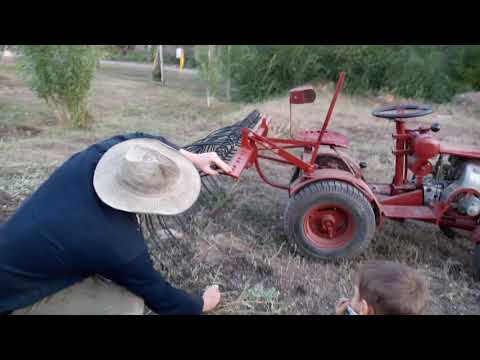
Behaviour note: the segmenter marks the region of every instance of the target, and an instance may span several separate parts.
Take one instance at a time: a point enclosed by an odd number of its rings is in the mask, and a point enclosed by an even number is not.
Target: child
[[[344,299],[340,300],[336,307],[336,315],[418,315],[422,314],[426,307],[427,297],[427,288],[425,279],[412,269],[404,265],[398,263],[386,261],[370,261],[363,265],[357,273],[355,281],[355,292],[352,300]]]

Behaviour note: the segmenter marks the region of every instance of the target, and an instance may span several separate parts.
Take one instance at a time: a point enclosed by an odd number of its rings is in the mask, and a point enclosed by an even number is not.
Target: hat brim
[[[112,147],[102,157],[96,167],[93,180],[94,188],[99,198],[110,207],[127,212],[143,214],[176,215],[184,212],[190,208],[197,200],[201,190],[201,181],[199,173],[193,164],[176,150],[164,144],[160,140],[143,138],[124,141]],[[150,148],[167,157],[177,165],[179,170],[179,177],[175,184],[171,186],[171,190],[160,195],[152,195],[146,196],[135,193],[121,185],[118,181],[117,175],[125,155],[131,147],[137,145]]]

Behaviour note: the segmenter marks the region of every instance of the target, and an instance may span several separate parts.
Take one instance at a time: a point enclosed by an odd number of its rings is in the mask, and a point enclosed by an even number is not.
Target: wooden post
[[[165,82],[164,75],[164,68],[163,51],[163,45],[159,45],[160,63],[161,78],[161,82],[163,83]]]
[[[154,61],[154,65],[153,72],[152,76],[154,81],[158,81],[162,83],[165,83],[164,79],[163,58],[163,45],[157,45],[157,49]]]
[[[151,62],[152,60],[152,45],[146,45],[146,49],[148,54],[148,61]]]
[[[214,47],[214,45],[208,45],[208,72],[207,91],[207,106],[210,107],[211,103],[211,95],[210,84],[212,80],[211,78],[212,76],[212,62]]]

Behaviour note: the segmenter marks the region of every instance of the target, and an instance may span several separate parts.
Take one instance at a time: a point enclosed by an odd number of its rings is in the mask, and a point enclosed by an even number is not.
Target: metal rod
[[[264,182],[272,186],[280,189],[289,190],[289,186],[284,185],[276,184],[268,180],[264,174],[261,169],[258,161],[258,157],[256,155],[255,160],[255,166],[259,175]]]
[[[344,83],[345,77],[345,72],[341,72],[340,75],[335,92],[328,111],[321,130],[315,147],[313,153],[311,160],[312,166],[315,162],[321,143],[323,137],[325,132],[328,127],[337,99],[342,88]]]

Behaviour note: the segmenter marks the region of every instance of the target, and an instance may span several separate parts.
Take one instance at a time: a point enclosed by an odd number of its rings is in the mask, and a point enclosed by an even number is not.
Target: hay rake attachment
[[[157,256],[158,253],[163,253],[166,247],[177,246],[187,246],[187,242],[176,241],[180,238],[187,237],[192,239],[198,234],[195,225],[195,219],[194,215],[202,208],[214,208],[225,196],[225,190],[220,179],[201,173],[202,189],[197,202],[191,209],[184,213],[176,216],[167,216],[139,215],[138,220],[141,225],[142,230],[151,247],[151,253],[165,271],[166,270]],[[191,144],[184,147],[187,151],[195,153],[216,152],[223,161],[230,162],[241,145],[242,135],[242,129],[246,128],[251,129],[255,128],[262,118],[261,114],[256,110],[248,115],[245,119],[229,126],[224,127],[213,132],[201,139],[196,141]]]

